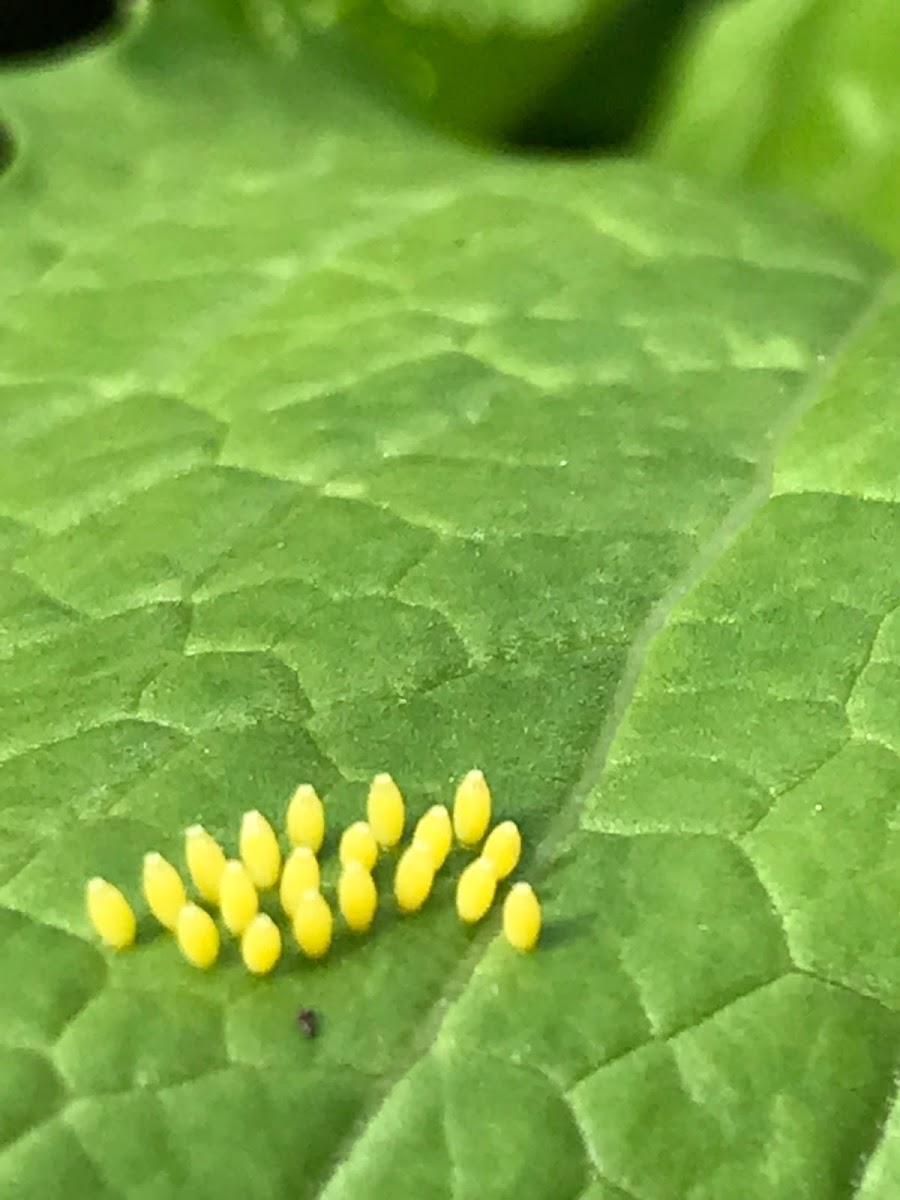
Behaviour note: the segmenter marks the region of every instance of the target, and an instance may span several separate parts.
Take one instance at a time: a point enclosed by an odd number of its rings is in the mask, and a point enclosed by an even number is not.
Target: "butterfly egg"
[[[136,934],[136,919],[131,906],[118,888],[100,877],[89,879],[86,889],[86,904],[88,917],[92,926],[103,941],[114,949],[121,950],[131,946],[134,942]]]
[[[352,861],[357,861],[368,871],[372,871],[378,856],[378,846],[375,836],[367,822],[357,821],[346,828],[342,835],[339,848],[339,856],[341,864],[345,866]]]
[[[218,904],[221,877],[225,867],[226,859],[224,852],[215,839],[201,825],[193,825],[185,831],[185,854],[188,871],[195,886],[201,897],[209,903]]]
[[[281,866],[281,852],[276,835],[271,825],[260,812],[254,810],[243,814],[239,838],[239,853],[255,886],[260,889],[268,889],[274,887],[278,882]]]
[[[317,959],[326,956],[331,944],[333,929],[333,917],[329,905],[319,891],[310,889],[303,893],[295,909],[293,920],[293,930],[295,938],[302,952],[309,958]]]
[[[274,921],[266,913],[258,913],[243,932],[241,943],[241,954],[246,967],[252,973],[258,975],[268,974],[276,965],[281,955],[282,941],[280,932]]]
[[[176,868],[158,853],[152,852],[144,855],[142,882],[144,896],[152,913],[163,926],[171,930],[175,929],[180,911],[187,902],[185,886]]]
[[[320,869],[318,861],[312,850],[305,846],[297,846],[287,858],[281,878],[279,892],[282,909],[291,918],[302,893],[308,890],[318,890],[320,883]]]
[[[401,856],[396,869],[394,881],[394,893],[398,907],[402,912],[409,913],[415,912],[422,908],[431,891],[435,877],[434,856],[429,844],[420,840],[414,840]]]
[[[257,891],[244,863],[239,860],[228,860],[221,878],[220,891],[220,909],[223,921],[229,931],[236,936],[241,935],[257,914],[259,905]]]
[[[431,849],[435,871],[439,870],[448,856],[452,843],[453,832],[451,818],[445,805],[433,805],[420,819],[415,829],[413,841],[424,841]]]
[[[473,846],[483,838],[491,819],[491,794],[483,773],[479,770],[472,770],[461,781],[456,791],[453,809],[453,824],[457,839],[465,846]]]
[[[482,919],[488,911],[495,897],[497,882],[496,875],[492,864],[489,860],[479,857],[467,865],[459,877],[456,893],[456,907],[460,919],[467,923],[474,923]]]
[[[306,846],[316,855],[320,849],[324,839],[325,827],[325,816],[323,804],[312,785],[304,784],[297,788],[288,806],[286,820],[288,836],[293,847]]]
[[[521,836],[517,825],[510,819],[497,825],[488,836],[480,854],[492,863],[498,880],[504,879],[512,873],[518,863],[521,852]]]
[[[338,905],[343,918],[350,929],[358,933],[366,932],[372,926],[377,906],[377,889],[370,873],[359,861],[350,861],[343,868],[338,885]]]
[[[178,915],[175,932],[179,948],[188,962],[201,969],[208,969],[216,962],[220,945],[219,932],[211,916],[196,904],[188,903],[183,906]]]
[[[382,773],[375,776],[370,787],[367,800],[367,819],[378,844],[384,848],[391,848],[397,845],[402,837],[405,820],[404,802],[400,791],[390,774]]]
[[[536,945],[540,936],[542,920],[540,903],[531,886],[524,882],[518,882],[510,890],[503,905],[503,927],[505,936],[512,946],[521,951],[531,951]]]

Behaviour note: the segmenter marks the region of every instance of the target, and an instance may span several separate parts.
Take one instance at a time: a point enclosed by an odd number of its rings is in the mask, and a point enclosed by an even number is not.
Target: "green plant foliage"
[[[900,43],[900,7],[892,0],[740,0],[699,10],[694,32],[671,71],[671,86],[662,97],[651,141],[655,155],[668,164],[716,176],[790,191],[845,216],[896,254],[900,249],[900,229],[896,217],[900,194],[900,72],[897,68],[897,48]]]
[[[598,146],[617,149],[630,143],[644,119],[655,92],[665,55],[696,0],[234,0],[240,10],[239,26],[283,53],[300,38],[313,39],[348,72],[391,93],[396,104],[465,138],[483,142],[564,149]]]
[[[899,537],[896,404],[896,349],[900,318],[900,290],[894,281],[838,359],[835,370],[777,459],[772,497],[671,616],[647,657],[634,700],[614,740],[603,777],[585,806],[583,825],[597,836],[654,841],[686,860],[689,853],[736,854],[733,879],[751,872],[760,891],[740,902],[741,921],[767,929],[777,917],[791,962],[807,979],[780,979],[673,1039],[663,1053],[654,1045],[596,1074],[581,1087],[585,1104],[611,1104],[638,1121],[646,1090],[675,1088],[672,1109],[662,1120],[673,1135],[720,1139],[732,1128],[756,1121],[772,1146],[783,1143],[777,1195],[846,1195],[854,1178],[863,1197],[890,1197],[899,1183],[893,1114],[884,1137],[861,1150],[844,1121],[866,1095],[884,1120],[896,1065],[900,980],[895,951],[899,902],[897,682],[900,677],[900,575],[892,549]],[[690,1165],[683,1186],[694,1195],[770,1195],[772,1160],[739,1151],[701,1180]],[[770,1069],[791,1079],[773,1113],[769,1086],[755,1116],[748,1099]],[[731,1070],[743,1046],[747,1076],[730,1110]],[[727,956],[716,955],[716,969],[747,960],[747,947],[734,940]],[[818,1076],[820,1055],[835,1053],[844,1061],[839,1075]],[[815,1188],[805,1174],[810,1156],[820,1164]],[[627,1175],[640,1195],[648,1176]],[[834,1122],[823,1115],[831,1103],[843,1116]],[[621,1154],[618,1131],[608,1141],[612,1153]],[[790,1051],[778,1032],[792,1029]]]
[[[716,192],[649,165],[521,161],[460,148],[404,122],[321,66],[314,44],[273,59],[242,33],[231,9],[172,0],[115,46],[1,80],[0,107],[17,145],[0,193],[0,1194],[22,1200],[312,1200],[724,1200],[891,1200],[900,1187],[898,905],[896,684],[900,660],[896,382],[899,289],[882,254],[826,218],[775,201]],[[475,764],[489,774],[499,815],[516,818],[526,841],[521,870],[545,901],[545,937],[534,956],[517,955],[499,939],[496,913],[473,933],[453,915],[453,880],[467,859],[455,850],[422,914],[401,920],[385,901],[370,938],[339,937],[327,963],[304,965],[292,951],[268,980],[249,978],[231,945],[210,974],[192,971],[142,911],[137,948],[108,956],[91,937],[82,905],[85,878],[103,873],[136,900],[141,855],[152,848],[179,859],[181,830],[199,819],[233,851],[241,812],[257,807],[276,820],[296,783],[313,781],[329,807],[328,886],[339,827],[362,814],[368,778],[390,769],[417,816]],[[320,1014],[320,1037],[303,1038],[294,1020],[301,1004]]]

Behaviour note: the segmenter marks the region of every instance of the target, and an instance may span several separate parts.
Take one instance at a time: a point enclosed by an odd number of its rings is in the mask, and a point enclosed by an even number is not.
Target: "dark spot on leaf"
[[[16,146],[11,131],[7,126],[0,122],[0,174],[8,168],[15,156],[16,150]]]
[[[309,1008],[304,1007],[299,1010],[297,1016],[297,1020],[301,1029],[307,1037],[313,1038],[317,1036],[318,1030],[318,1017],[315,1011]]]

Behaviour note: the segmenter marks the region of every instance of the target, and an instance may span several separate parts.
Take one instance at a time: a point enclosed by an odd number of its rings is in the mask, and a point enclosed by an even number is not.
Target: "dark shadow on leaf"
[[[643,130],[677,45],[697,11],[722,0],[633,0],[620,9],[611,20],[604,13],[594,38],[587,32],[581,52],[573,56],[564,75],[544,93],[537,107],[508,133],[507,148],[532,153],[552,153],[571,156],[627,151]]]
[[[136,946],[143,947],[172,936],[151,914],[147,913],[137,917]]]
[[[539,949],[547,950],[571,943],[582,938],[589,936],[594,924],[594,917],[588,914],[582,914],[569,917],[556,919],[544,924],[541,934]]]
[[[11,131],[8,126],[0,121],[0,176],[4,173],[12,163],[16,155],[16,144]]]

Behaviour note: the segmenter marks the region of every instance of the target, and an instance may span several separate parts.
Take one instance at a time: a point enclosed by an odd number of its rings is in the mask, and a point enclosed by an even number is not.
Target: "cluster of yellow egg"
[[[242,960],[253,974],[268,974],[282,954],[282,937],[276,921],[260,909],[259,893],[278,888],[280,905],[291,922],[294,938],[306,958],[317,959],[327,954],[333,938],[333,910],[322,893],[318,855],[325,836],[325,808],[313,787],[303,784],[296,790],[287,807],[286,828],[292,850],[284,862],[276,831],[259,811],[245,813],[239,834],[239,859],[228,860],[220,844],[200,825],[191,826],[185,833],[185,858],[188,873],[201,900],[218,911],[226,931],[240,939]],[[480,853],[461,871],[456,888],[456,909],[463,922],[476,923],[490,910],[499,883],[514,871],[521,853],[521,836],[514,821],[502,821],[488,833],[492,804],[490,791],[482,771],[469,771],[455,792],[452,817],[444,805],[434,805],[419,819],[409,846],[399,855],[392,885],[398,909],[405,914],[422,909],[455,838],[470,850],[483,842]],[[371,928],[379,901],[372,872],[380,852],[399,845],[406,820],[404,799],[390,774],[374,777],[368,793],[366,818],[345,828],[338,845],[341,870],[337,888],[337,906],[347,926],[358,934]],[[149,909],[161,925],[173,932],[184,957],[197,968],[210,968],[217,960],[221,944],[217,925],[208,909],[190,901],[179,870],[155,851],[144,856],[142,888]],[[95,877],[87,884],[87,912],[94,929],[107,944],[119,950],[132,946],[136,935],[135,913],[121,891],[108,881]],[[540,935],[542,909],[529,883],[514,883],[506,897],[503,912],[504,934],[513,946],[525,952],[534,948]]]

